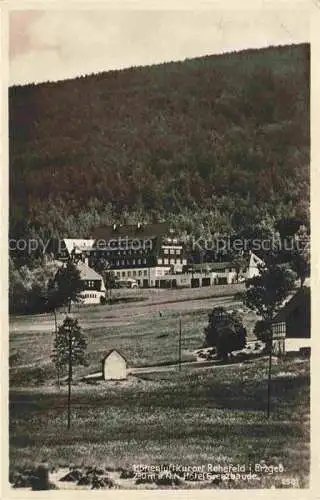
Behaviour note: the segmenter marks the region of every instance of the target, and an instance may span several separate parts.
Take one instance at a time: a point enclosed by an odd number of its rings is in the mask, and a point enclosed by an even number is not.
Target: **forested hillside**
[[[119,220],[168,220],[183,232],[198,230],[201,221],[206,231],[237,231],[266,217],[274,219],[291,216],[308,218],[309,178],[309,45],[303,44],[205,57],[173,63],[108,72],[60,82],[9,88],[10,139],[10,236],[26,234],[87,237],[94,226]]]

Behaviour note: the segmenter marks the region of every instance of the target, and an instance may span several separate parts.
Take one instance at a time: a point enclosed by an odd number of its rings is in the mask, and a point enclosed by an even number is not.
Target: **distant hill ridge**
[[[270,52],[272,50],[285,50],[300,47],[305,47],[310,52],[310,44],[306,43],[302,43],[300,44],[280,45],[257,48],[251,48],[232,51],[227,51],[216,54],[211,54],[178,60],[174,60],[144,65],[134,65],[122,68],[88,73],[74,77],[66,78],[62,80],[44,80],[43,82],[19,84],[10,85],[10,88],[17,88],[24,87],[22,88],[44,85],[58,85],[62,82],[74,82],[74,80],[90,78],[93,76],[102,76],[109,75],[112,73],[122,73],[128,71],[154,68],[163,69],[164,66],[183,64],[190,62],[193,64],[199,61],[224,59],[228,57],[238,56],[238,58],[246,57],[254,55],[259,52],[261,56],[264,52]]]
[[[310,48],[309,43],[230,53],[144,67],[137,67],[81,77],[64,81],[13,87],[9,89],[11,233],[28,224],[38,230],[66,232],[66,220],[79,224],[78,216],[91,218],[81,226],[95,227],[106,222],[100,216],[106,205],[112,208],[112,215],[134,212],[153,220],[165,220],[169,214],[202,211],[213,211],[224,219],[223,224],[239,228],[266,213],[276,216],[286,214],[307,216],[309,196],[309,94]]]

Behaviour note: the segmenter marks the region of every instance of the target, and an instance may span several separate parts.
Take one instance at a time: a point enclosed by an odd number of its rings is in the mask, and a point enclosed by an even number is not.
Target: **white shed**
[[[127,361],[119,352],[115,350],[111,350],[102,360],[102,374],[104,380],[122,380],[127,378]]]

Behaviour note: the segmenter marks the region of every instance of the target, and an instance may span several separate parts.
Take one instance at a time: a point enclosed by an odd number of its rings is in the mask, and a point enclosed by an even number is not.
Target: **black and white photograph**
[[[107,4],[40,2],[30,7],[24,2],[8,8],[8,216],[8,379],[9,459],[6,478],[10,495],[41,495],[44,490],[79,492],[123,490],[149,491],[214,490],[309,489],[311,472],[310,426],[311,292],[310,231],[310,12],[305,2],[218,2],[189,6],[128,4],[119,7]]]

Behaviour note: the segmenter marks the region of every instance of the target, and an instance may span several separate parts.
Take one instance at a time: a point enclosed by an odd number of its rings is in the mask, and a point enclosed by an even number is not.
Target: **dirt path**
[[[74,312],[84,328],[88,329],[100,327],[107,322],[109,326],[123,326],[131,324],[135,322],[137,318],[149,319],[156,315],[164,314],[168,311],[179,312],[188,312],[200,309],[209,309],[217,305],[224,305],[229,306],[238,304],[234,299],[234,293],[229,295],[188,298],[184,296],[179,299],[174,300],[170,299],[164,300],[163,296],[159,295],[158,300],[153,300],[148,303],[142,302],[123,304],[117,304],[110,306],[97,306],[94,308],[80,308]],[[9,323],[9,332],[15,334],[22,334],[30,332],[54,332],[54,316],[49,314],[25,317],[11,317]],[[57,313],[57,320],[59,324],[64,319],[65,313]]]
[[[137,375],[166,372],[169,371],[177,371],[179,368],[179,363],[173,363],[175,364],[146,366],[142,367],[130,368],[128,370],[128,375]],[[243,361],[235,361],[228,363],[223,364],[220,362],[212,360],[214,361],[194,361],[182,362],[181,365],[182,371],[185,367],[200,368],[229,368],[235,365],[239,366],[243,366]],[[101,372],[97,372],[86,376],[85,379],[97,379],[101,378]],[[258,358],[262,360],[262,357]]]
[[[146,373],[150,373],[170,371],[176,371],[179,367],[179,363],[174,363],[176,364],[168,365],[148,366],[144,367],[134,368],[128,370],[128,374],[133,375],[137,375]],[[191,361],[189,362],[185,362],[181,363],[181,368],[187,367],[200,368],[207,368],[228,367],[236,365],[240,366],[244,362],[235,362],[223,364],[221,362],[213,361]]]

